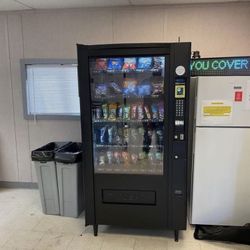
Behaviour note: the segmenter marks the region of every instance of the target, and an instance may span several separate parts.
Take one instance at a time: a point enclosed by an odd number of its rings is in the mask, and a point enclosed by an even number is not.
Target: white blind
[[[26,89],[27,97],[27,107],[28,115],[79,115],[80,113],[79,97],[78,92],[77,65],[35,65],[27,65],[26,69],[27,71]]]

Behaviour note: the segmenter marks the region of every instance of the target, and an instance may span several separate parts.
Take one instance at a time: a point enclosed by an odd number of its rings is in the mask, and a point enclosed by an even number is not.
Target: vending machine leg
[[[98,224],[94,224],[93,227],[94,232],[94,236],[97,236],[98,234]]]
[[[179,231],[178,230],[174,230],[174,234],[175,240],[177,243],[179,239]]]

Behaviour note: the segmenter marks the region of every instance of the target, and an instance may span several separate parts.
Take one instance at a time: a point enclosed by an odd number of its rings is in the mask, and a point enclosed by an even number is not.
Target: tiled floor
[[[75,250],[164,250],[222,250],[226,249],[233,250],[245,250],[250,249],[250,246],[199,241],[193,240],[193,230],[189,227],[187,231],[180,233],[180,240],[177,244],[173,239],[173,233],[168,231],[130,229],[104,226],[100,226],[99,231],[99,236],[94,238],[93,234],[92,227],[84,228],[84,215],[77,219],[55,216],[44,215],[41,210],[38,190],[12,189],[0,189],[0,249],[9,250],[18,249],[16,250],[35,249],[43,250],[50,249],[55,249],[62,250],[66,249]]]

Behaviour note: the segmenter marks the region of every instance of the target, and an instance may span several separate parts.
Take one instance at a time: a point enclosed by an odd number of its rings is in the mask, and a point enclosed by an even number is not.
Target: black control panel
[[[175,83],[175,121],[174,128],[175,126],[174,136],[174,140],[176,140],[183,141],[185,138],[184,131],[185,121],[184,123],[185,113],[185,98],[186,94],[185,87],[185,80],[183,79],[177,79]]]

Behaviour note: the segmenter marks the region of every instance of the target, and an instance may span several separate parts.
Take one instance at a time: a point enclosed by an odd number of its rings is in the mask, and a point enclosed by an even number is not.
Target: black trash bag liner
[[[70,144],[65,146],[58,150],[55,154],[55,158],[54,158],[56,162],[67,163],[73,163],[80,162],[82,159],[82,145],[83,144],[74,142]]]
[[[47,161],[53,161],[54,159],[55,152],[61,148],[72,143],[73,142],[51,142],[37,149],[32,151],[31,154],[32,161],[46,162]]]
[[[221,226],[201,225],[196,225],[194,234],[194,238],[198,240],[205,240],[224,241],[231,242],[250,245],[250,225],[248,224],[245,226],[240,227],[232,226]]]

